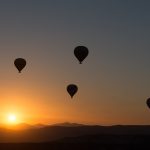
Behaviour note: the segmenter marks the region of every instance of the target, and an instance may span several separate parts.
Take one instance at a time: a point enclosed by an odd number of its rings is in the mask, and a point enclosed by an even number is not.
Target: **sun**
[[[17,118],[15,114],[9,114],[7,117],[7,119],[9,123],[14,123],[12,124],[17,123]]]

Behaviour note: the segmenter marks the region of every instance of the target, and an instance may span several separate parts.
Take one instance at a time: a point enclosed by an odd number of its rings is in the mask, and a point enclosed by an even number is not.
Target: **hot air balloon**
[[[150,109],[150,98],[148,98],[146,102],[147,105]]]
[[[82,64],[82,61],[87,57],[89,52],[87,47],[83,46],[77,46],[74,50],[74,54],[79,61],[80,64]]]
[[[17,69],[18,69],[19,73],[21,73],[21,71],[26,65],[26,60],[22,58],[17,58],[16,60],[15,58],[14,64]]]
[[[73,97],[76,93],[78,91],[78,87],[74,84],[71,84],[67,86],[67,90],[71,97],[72,99]]]

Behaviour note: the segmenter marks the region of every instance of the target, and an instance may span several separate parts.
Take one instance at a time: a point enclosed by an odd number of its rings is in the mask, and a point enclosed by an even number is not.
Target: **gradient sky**
[[[150,124],[150,111],[146,105],[146,100],[150,95],[150,15],[150,0],[0,0],[0,84],[1,82],[0,91],[0,123],[4,123],[8,113],[15,113],[18,117],[18,121],[30,123],[52,123],[69,121],[90,124],[112,125],[113,124]],[[79,45],[83,45],[88,47],[89,51],[89,55],[81,66],[73,54],[74,48]],[[12,63],[16,57],[24,57],[27,61],[27,66],[20,75]],[[66,86],[71,83],[77,84],[79,88],[78,92],[72,100],[66,91]]]

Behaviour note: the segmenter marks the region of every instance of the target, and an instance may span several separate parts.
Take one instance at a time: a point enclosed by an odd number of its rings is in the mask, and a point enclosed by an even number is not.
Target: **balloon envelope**
[[[21,73],[21,71],[26,65],[26,60],[22,58],[17,58],[16,60],[15,58],[14,64],[17,69],[18,69],[19,73]]]
[[[82,64],[82,61],[87,57],[89,52],[87,47],[83,46],[77,46],[74,50],[74,54],[77,59],[78,59],[80,64]]]
[[[67,90],[71,97],[71,98],[75,95],[78,90],[78,88],[75,84],[71,84],[67,86]]]
[[[148,98],[146,102],[147,105],[150,109],[150,98]]]

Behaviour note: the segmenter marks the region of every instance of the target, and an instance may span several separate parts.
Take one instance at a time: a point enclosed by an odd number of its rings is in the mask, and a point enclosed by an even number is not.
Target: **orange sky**
[[[71,1],[67,0],[61,1],[36,1],[32,0],[28,1],[15,1],[7,0],[10,2],[1,1],[0,10],[0,15],[2,22],[0,25],[0,90],[0,123],[7,123],[7,114],[11,113],[16,114],[18,123],[24,122],[32,124],[40,123],[49,124],[60,122],[73,122],[89,124],[100,124],[104,125],[121,124],[150,124],[150,111],[146,104],[146,100],[150,95],[150,69],[149,65],[150,47],[149,41],[150,33],[150,17],[149,1],[142,2],[138,0],[134,1],[93,1],[81,0]],[[88,47],[89,51],[89,55],[84,61],[82,65],[79,64],[73,53],[75,47],[81,45]],[[26,58],[27,64],[20,75],[14,65],[14,60],[19,57]],[[72,83],[78,85],[78,93],[71,99],[66,90],[67,85]]]

